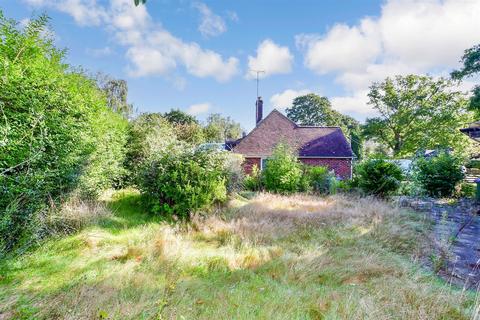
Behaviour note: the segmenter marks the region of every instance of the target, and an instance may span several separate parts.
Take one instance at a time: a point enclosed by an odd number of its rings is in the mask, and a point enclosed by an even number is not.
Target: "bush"
[[[465,165],[467,168],[471,168],[480,169],[480,160],[476,159],[472,159]]]
[[[399,189],[397,193],[400,195],[409,196],[421,196],[425,195],[425,192],[418,182],[414,180],[404,180],[406,181],[402,181]]]
[[[244,175],[242,164],[244,160],[243,156],[239,154],[228,152],[222,152],[224,159],[224,170],[226,174],[227,182],[227,192],[229,193],[236,192],[240,191],[243,187]]]
[[[129,123],[128,130],[127,148],[124,166],[126,170],[124,179],[126,185],[136,185],[140,171],[145,162],[152,156],[165,152],[165,150],[173,145],[178,143],[177,139],[175,135],[173,126],[159,113],[143,113]]]
[[[252,172],[244,178],[243,183],[244,188],[249,191],[259,191],[262,189],[261,174],[261,173],[257,165],[253,165]]]
[[[352,191],[353,189],[352,180],[336,180],[336,190],[340,192],[347,193]]]
[[[93,128],[92,136],[95,142],[95,147],[91,154],[89,155],[79,181],[78,189],[82,197],[92,199],[96,198],[102,191],[114,186],[121,185],[126,172],[124,164],[126,150],[125,146],[127,141],[128,123],[126,119],[118,113],[111,112],[110,110],[105,110],[98,114],[95,120]]]
[[[306,168],[304,175],[305,174],[308,178],[311,189],[315,192],[322,194],[335,194],[337,186],[337,181],[335,177],[326,167],[316,166],[310,166]]]
[[[2,116],[0,127],[0,228],[0,253],[21,245],[30,245],[32,239],[40,238],[39,229],[44,215],[72,190],[80,187],[85,194],[95,195],[103,188],[108,187],[121,173],[125,135],[126,121],[108,108],[104,93],[98,89],[94,81],[64,63],[64,51],[56,48],[46,32],[48,20],[45,16],[35,19],[21,29],[15,21],[6,19],[0,10],[0,112]]]
[[[266,168],[262,171],[265,190],[278,193],[291,193],[299,190],[302,176],[302,172],[300,164],[297,159],[297,158],[289,148],[289,147],[283,144],[279,144],[274,148],[271,158],[268,159],[266,163]]]
[[[369,159],[362,162],[357,166],[356,170],[358,177],[358,185],[365,193],[385,197],[395,192],[400,186],[403,176],[401,168],[397,164],[381,159]]]
[[[469,183],[465,182],[460,184],[458,192],[458,196],[464,198],[475,198],[476,194],[476,184]]]
[[[450,154],[447,152],[440,152],[437,156],[429,158],[419,158],[415,161],[413,173],[415,179],[429,195],[434,196],[446,197],[451,196],[454,192],[456,184],[461,181],[464,177],[461,167],[462,160],[458,157]]]
[[[152,212],[166,214],[175,214],[181,218],[189,218],[191,212],[207,208],[217,201],[225,201],[227,193],[226,186],[227,174],[224,168],[224,156],[218,152],[194,151],[187,149],[177,151],[170,150],[149,159],[142,170],[139,182],[140,189],[144,195],[148,206]]]

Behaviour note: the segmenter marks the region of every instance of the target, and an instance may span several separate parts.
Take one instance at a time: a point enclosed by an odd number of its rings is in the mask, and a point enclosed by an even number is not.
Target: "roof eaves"
[[[328,128],[337,129],[341,129],[341,127],[337,126],[309,126],[297,125],[298,128]]]

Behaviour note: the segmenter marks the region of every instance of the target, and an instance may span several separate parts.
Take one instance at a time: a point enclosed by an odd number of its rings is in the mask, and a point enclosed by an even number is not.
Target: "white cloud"
[[[187,80],[184,78],[180,76],[176,76],[172,79],[171,80],[175,88],[180,91],[183,91],[187,85]]]
[[[348,72],[344,72],[337,75],[336,81],[349,90],[361,90],[370,86],[372,82],[385,80],[383,79],[388,76],[422,73],[419,69],[413,66],[397,61],[386,61],[383,63],[367,65],[363,70]]]
[[[98,58],[105,57],[109,56],[113,54],[113,50],[108,46],[106,46],[102,48],[88,48],[85,50],[88,55]]]
[[[203,3],[197,2],[192,5],[200,12],[201,16],[201,21],[198,29],[202,35],[206,37],[210,37],[217,36],[227,31],[227,28],[224,20],[219,16],[212,12],[212,11],[207,5]]]
[[[369,114],[373,114],[373,109],[367,104],[368,100],[368,95],[367,97],[368,91],[366,90],[357,91],[354,95],[349,96],[345,96],[331,97],[330,99],[332,106],[332,108],[340,112],[345,113]]]
[[[127,55],[133,64],[133,68],[130,73],[134,76],[145,76],[159,74],[166,74],[176,67],[178,64],[182,64],[186,69],[188,73],[198,77],[206,77],[210,76],[221,82],[228,80],[236,74],[238,70],[238,59],[231,57],[225,60],[217,53],[213,51],[203,49],[196,43],[187,43],[175,37],[165,30],[158,30],[151,33],[144,39],[135,44],[127,51]]]
[[[33,6],[40,7],[49,7],[68,14],[73,17],[76,23],[84,26],[89,25],[89,26],[93,25],[98,26],[108,19],[108,15],[104,7],[99,5],[96,0],[63,0],[59,1],[51,0],[23,0],[27,3]]]
[[[187,112],[189,114],[194,116],[205,113],[209,111],[211,107],[210,103],[202,103],[198,104],[195,104],[188,107]]]
[[[147,6],[135,6],[132,0],[110,0],[110,6],[102,6],[95,0],[24,0],[33,5],[43,7],[49,7],[66,13],[72,16],[79,25],[101,25],[113,34],[116,41],[126,47],[126,57],[130,63],[127,69],[132,76],[142,76],[159,75],[166,76],[175,69],[181,66],[185,68],[186,72],[197,77],[212,77],[220,82],[229,80],[238,73],[238,59],[234,57],[223,58],[220,54],[211,50],[201,48],[196,42],[186,42],[176,37],[166,30],[159,24],[154,22],[147,10]]]
[[[293,101],[296,97],[304,95],[311,93],[311,91],[306,89],[300,90],[298,90],[288,89],[280,93],[275,94],[270,98],[270,102],[273,107],[279,109],[285,109],[289,107],[291,107]]]
[[[239,18],[238,14],[234,11],[227,11],[227,16],[231,21],[235,22],[239,22]]]
[[[389,76],[410,74],[448,75],[451,69],[457,67],[464,50],[480,42],[480,34],[473,30],[480,30],[480,1],[472,0],[389,0],[384,3],[380,16],[375,18],[364,18],[356,25],[335,24],[327,33],[320,35],[316,34],[310,35],[301,34],[296,37],[297,46],[304,51],[304,65],[318,74],[334,73],[336,82],[342,85],[347,93],[346,97],[333,97],[332,102],[339,110],[363,113],[372,113],[371,109],[367,104],[366,92],[373,81],[380,81]]]
[[[318,73],[322,74],[333,71],[359,70],[369,63],[374,61],[376,57],[381,51],[381,46],[378,40],[378,34],[375,23],[369,19],[363,19],[359,26],[349,27],[344,24],[336,24],[326,35],[322,37],[314,35],[300,35],[296,36],[296,40],[297,46],[306,49],[305,60],[305,65],[312,70]]]
[[[456,66],[464,50],[480,42],[480,34],[473,30],[480,30],[480,2],[476,0],[451,0],[437,1],[391,0],[382,7],[382,15],[377,24],[382,33],[382,43],[386,55],[407,63],[422,67],[448,66],[452,67]]]
[[[248,59],[248,66],[250,70],[263,70],[266,72],[259,76],[264,77],[276,74],[286,74],[291,72],[294,57],[290,52],[289,48],[285,46],[279,46],[269,39],[267,39],[260,43],[257,49],[257,57],[249,56]],[[247,78],[253,78],[251,71],[247,73]]]

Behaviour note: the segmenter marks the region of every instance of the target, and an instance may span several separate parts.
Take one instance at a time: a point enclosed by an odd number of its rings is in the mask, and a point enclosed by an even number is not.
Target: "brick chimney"
[[[256,124],[257,124],[262,120],[263,116],[263,101],[261,97],[257,97],[256,106]]]

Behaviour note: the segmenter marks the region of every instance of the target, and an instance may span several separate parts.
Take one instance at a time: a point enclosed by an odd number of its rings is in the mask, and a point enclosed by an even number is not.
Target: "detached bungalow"
[[[354,155],[352,151],[350,143],[344,135],[340,127],[328,127],[302,126],[298,125],[287,117],[277,110],[273,110],[268,116],[263,119],[263,102],[259,96],[256,103],[256,127],[246,136],[230,144],[230,148],[234,152],[241,154],[245,157],[244,165],[244,170],[247,174],[251,172],[254,165],[261,169],[265,166],[265,160],[271,156],[273,150],[278,143],[284,143],[290,145],[298,154],[298,159],[305,164],[316,166],[325,166],[334,171],[337,177],[344,179],[351,178],[352,172],[352,162]]]

